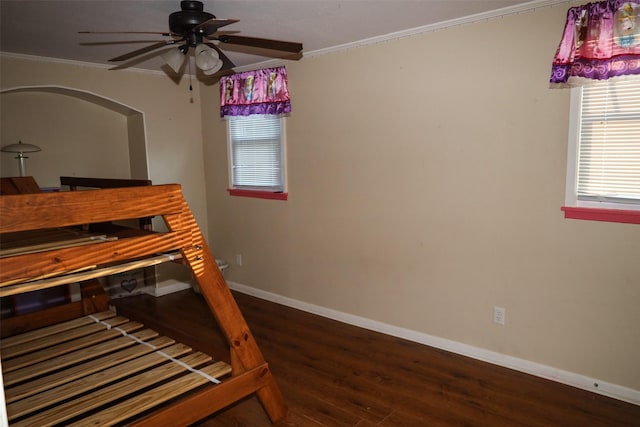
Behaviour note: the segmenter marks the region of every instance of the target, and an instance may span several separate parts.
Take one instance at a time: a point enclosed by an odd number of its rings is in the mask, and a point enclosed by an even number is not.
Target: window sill
[[[228,189],[228,191],[231,196],[235,196],[246,197],[267,199],[274,200],[288,200],[288,193],[279,193],[264,191],[253,190],[235,189]]]
[[[560,209],[565,212],[564,213],[566,219],[575,219],[601,221],[623,223],[640,224],[640,211],[592,208],[574,207],[569,207],[565,206]]]

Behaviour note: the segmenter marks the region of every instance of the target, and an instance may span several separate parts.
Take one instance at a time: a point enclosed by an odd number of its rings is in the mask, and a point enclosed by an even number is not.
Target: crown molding
[[[346,50],[364,46],[376,44],[441,30],[464,25],[487,21],[513,15],[537,10],[543,8],[556,6],[570,3],[570,0],[534,0],[529,2],[513,6],[503,8],[459,18],[435,23],[400,31],[394,32],[357,41],[304,53],[304,57],[312,57]]]
[[[395,32],[330,47],[304,52],[302,60],[313,57],[395,40],[454,27],[496,19],[549,7],[553,7],[571,3],[571,0],[535,0],[528,2],[477,14]],[[8,52],[0,52],[0,56],[6,56],[21,59],[45,61],[49,62],[104,69],[114,69],[108,65],[55,58],[27,55]],[[287,61],[277,58],[234,68],[233,72],[240,72],[283,65]],[[167,75],[159,70],[151,70],[132,67],[128,67],[119,70],[126,70],[148,74],[159,75]]]
[[[80,61],[59,58],[31,55],[9,52],[0,52],[0,57],[10,58],[24,60],[39,61],[84,67],[108,70],[116,70],[113,66],[104,64]],[[133,67],[128,67],[126,68],[116,69],[119,71],[129,71],[147,74],[167,76],[162,70],[152,70]]]
[[[498,9],[491,11],[445,21],[386,34],[330,47],[315,50],[307,52],[303,52],[303,59],[327,54],[340,52],[351,49],[395,40],[422,34],[464,25],[476,23],[537,10],[543,8],[552,7],[571,3],[571,0],[534,0],[529,2],[513,6]],[[286,62],[281,59],[271,59],[259,63],[233,68],[237,72],[249,71],[257,69],[278,66]]]

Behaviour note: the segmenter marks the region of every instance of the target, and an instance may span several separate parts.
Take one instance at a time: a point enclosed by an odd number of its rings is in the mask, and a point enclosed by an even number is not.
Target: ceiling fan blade
[[[122,41],[111,41],[89,42],[82,42],[78,43],[79,45],[84,46],[96,46],[108,45],[131,44],[140,44],[144,43],[147,44],[154,41],[146,40],[124,40]]]
[[[221,70],[229,70],[234,68],[235,64],[213,43],[207,42],[208,43],[204,43],[217,51],[220,58],[223,62],[223,65]]]
[[[218,29],[218,28],[238,22],[240,21],[237,19],[221,19],[213,18],[195,26],[192,30],[197,33],[205,35],[205,36],[214,34]]]
[[[224,34],[215,38],[221,42],[240,45],[289,52],[294,53],[298,53],[302,51],[303,47],[302,43],[283,41],[268,39]]]
[[[145,47],[128,53],[108,60],[112,62],[124,61],[162,47],[178,43],[182,41],[182,39],[178,40],[171,40],[161,41]]]
[[[170,36],[173,34],[166,32],[157,32],[137,31],[79,31],[78,34],[150,34],[166,36]]]

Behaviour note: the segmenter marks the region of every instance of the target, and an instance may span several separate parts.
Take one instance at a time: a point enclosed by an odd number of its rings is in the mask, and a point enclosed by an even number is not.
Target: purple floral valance
[[[604,80],[614,77],[629,75],[640,75],[640,0],[606,0],[569,8],[561,42],[554,57],[550,82],[554,86],[574,86],[580,84],[581,79]]]
[[[287,79],[286,67],[276,67],[244,72],[222,77],[220,81],[220,101],[221,107],[220,116],[245,116],[255,114],[268,114],[275,115],[289,113],[291,109],[291,105]]]

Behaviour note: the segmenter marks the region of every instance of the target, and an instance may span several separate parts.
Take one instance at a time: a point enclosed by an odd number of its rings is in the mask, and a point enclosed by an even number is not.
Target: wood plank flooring
[[[284,395],[290,410],[287,418],[275,426],[311,426],[403,427],[420,426],[449,427],[489,427],[510,426],[545,427],[640,427],[640,407],[575,388],[408,341],[352,326],[238,293],[233,293]],[[114,300],[118,313],[141,322],[188,345],[228,362],[228,351],[213,317],[201,296],[189,290],[157,298],[144,295]],[[259,427],[272,425],[256,399],[252,396],[199,423],[198,427]]]

